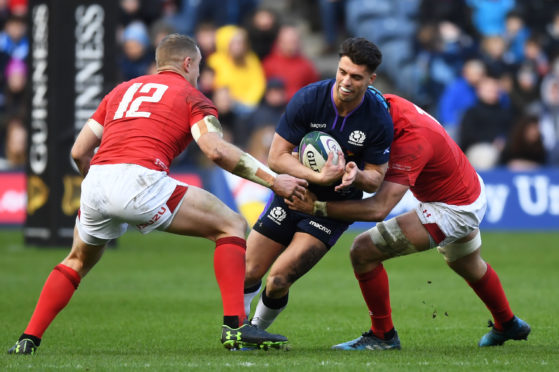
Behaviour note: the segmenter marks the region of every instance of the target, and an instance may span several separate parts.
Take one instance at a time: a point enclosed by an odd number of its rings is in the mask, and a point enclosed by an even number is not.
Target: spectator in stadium
[[[321,52],[325,55],[336,53],[340,35],[345,34],[345,0],[319,0],[319,4],[321,24],[321,28],[324,42],[324,46]]]
[[[27,74],[27,67],[24,61],[12,58],[6,67],[5,71],[5,80],[6,78],[5,88],[3,93],[4,97],[4,103],[7,114],[13,114],[24,115],[26,108],[26,87],[28,79]]]
[[[515,7],[515,0],[466,0],[467,5],[471,8],[472,14],[472,22],[479,34],[485,36],[502,35],[505,30],[506,16]]]
[[[550,59],[554,59],[559,56],[559,9],[554,14],[551,22],[545,26],[544,41],[544,47],[547,55]]]
[[[27,130],[25,126],[25,123],[22,117],[17,115],[12,115],[7,121],[5,132],[5,144],[3,144],[4,152],[2,159],[0,161],[0,170],[23,170],[26,164],[27,154]]]
[[[199,46],[202,56],[201,71],[208,65],[206,59],[215,52],[216,48],[216,28],[214,24],[210,23],[202,23],[197,26],[194,36]]]
[[[540,127],[542,132],[544,145],[546,149],[549,165],[555,166],[559,166],[559,58],[556,58],[555,66],[558,66],[553,69],[552,73],[548,74],[544,79],[541,86],[541,95],[542,107],[540,113]]]
[[[142,22],[137,21],[128,25],[124,30],[122,37],[122,54],[120,57],[120,69],[123,80],[129,80],[148,73],[153,63],[153,52],[151,48],[151,44],[147,28]]]
[[[187,36],[172,34],[163,39],[156,51],[158,74],[144,76],[121,84],[106,95],[95,112],[83,127],[70,153],[83,176],[80,211],[77,216],[73,245],[70,253],[49,275],[27,328],[13,347],[9,350],[9,354],[34,354],[46,329],[59,312],[66,306],[82,279],[100,259],[109,240],[117,238],[126,231],[127,224],[132,224],[144,234],[156,229],[177,234],[204,237],[215,242],[214,265],[216,277],[222,296],[224,315],[221,340],[225,348],[238,348],[248,345],[281,347],[288,341],[284,336],[268,334],[247,323],[243,303],[243,286],[245,267],[245,236],[247,225],[244,219],[207,191],[175,180],[167,175],[171,161],[194,139],[206,156],[227,171],[270,188],[279,195],[288,198],[303,197],[307,182],[288,175],[277,175],[264,165],[237,147],[223,140],[221,128],[214,105],[196,89],[201,54],[194,40]]]
[[[529,64],[522,64],[512,77],[512,88],[509,93],[514,116],[519,118],[528,112],[537,112],[538,108],[541,106],[539,100],[540,94],[538,74],[534,69],[534,66]]]
[[[513,127],[502,152],[500,162],[511,170],[516,171],[520,171],[533,170],[546,164],[547,156],[543,143],[542,134],[540,130],[539,119],[537,116],[522,116]]]
[[[273,50],[263,61],[263,66],[267,79],[275,78],[282,80],[285,84],[287,99],[291,99],[298,90],[306,85],[319,80],[320,76],[313,62],[302,54],[301,47],[300,33],[297,28],[293,25],[286,24],[281,27],[275,44]]]
[[[418,74],[417,93],[413,94],[424,107],[430,111],[436,110],[439,99],[446,87],[450,84],[460,75],[465,60],[469,59],[474,53],[473,40],[460,29],[457,25],[447,21],[443,21],[439,23],[421,25],[417,33],[416,46],[417,57],[415,65]],[[405,84],[411,84],[407,80]]]
[[[462,75],[446,86],[440,98],[438,110],[441,123],[454,140],[457,140],[459,127],[463,115],[465,111],[476,103],[477,99],[476,89],[478,84],[485,75],[485,65],[478,59],[472,59],[465,62],[462,71]]]
[[[208,57],[207,65],[215,71],[215,89],[227,88],[235,103],[234,110],[236,114],[243,116],[247,115],[254,110],[261,99],[265,91],[266,80],[261,62],[256,55],[250,48],[248,41],[248,36],[245,29],[232,25],[228,25],[219,28],[216,33],[216,52]]]
[[[466,110],[460,124],[460,129],[459,136],[461,149],[467,154],[469,160],[476,169],[487,169],[491,168],[497,164],[500,154],[504,147],[506,137],[512,126],[512,116],[510,108],[503,104],[500,97],[502,93],[499,85],[499,81],[493,76],[486,76],[479,83],[477,90],[478,100],[475,105]]]
[[[526,26],[520,12],[512,11],[506,15],[505,30],[503,36],[502,34],[506,47],[505,57],[508,62],[515,65],[519,64],[523,61],[525,56],[524,47],[525,43],[530,36],[530,30]]]
[[[541,79],[549,72],[550,67],[548,58],[544,51],[543,46],[542,38],[537,35],[533,35],[526,40],[524,44],[524,59],[523,63],[529,65],[533,66],[533,68],[538,74],[538,78]]]
[[[161,0],[120,0],[119,5],[119,25],[125,27],[134,22],[140,21],[149,27],[157,20],[161,17],[163,8]]]
[[[504,39],[500,36],[486,36],[481,41],[480,58],[486,66],[488,74],[495,76],[500,76],[507,72],[511,71],[513,69],[513,65],[505,60],[505,55],[506,47]]]
[[[254,14],[249,19],[245,27],[248,33],[251,47],[261,61],[270,54],[271,51],[278,34],[280,23],[279,17],[277,13],[271,9],[265,8],[261,8],[256,10]]]
[[[382,55],[376,45],[363,38],[351,38],[344,41],[341,46],[336,78],[317,82],[300,89],[290,101],[276,128],[268,159],[269,166],[277,172],[286,172],[309,181],[309,187],[326,200],[361,199],[363,192],[374,192],[382,181],[386,169],[393,133],[393,126],[383,99],[376,90],[367,88],[376,80],[376,70],[381,61]],[[252,320],[253,324],[264,329],[275,319],[286,305],[291,285],[314,266],[328,251],[350,224],[331,219],[316,217],[289,211],[283,198],[276,194],[266,207],[247,238],[247,265],[245,285],[245,311],[250,313],[250,304],[259,291],[263,277],[269,269],[265,288],[262,293]],[[292,154],[304,135],[317,130],[328,133],[340,143],[344,152],[340,151],[338,161],[334,162],[332,153],[321,172],[315,172],[301,163]]]
[[[482,244],[479,227],[487,206],[484,183],[457,145],[447,134],[435,119],[409,101],[394,95],[386,95],[394,125],[394,136],[387,173],[382,184],[374,196],[362,200],[342,201],[318,201],[310,192],[305,200],[286,201],[289,206],[301,212],[348,221],[370,221],[377,222],[376,226],[354,238],[350,253],[352,265],[371,318],[371,328],[355,339],[332,347],[339,350],[384,350],[401,348],[400,340],[392,320],[388,277],[382,262],[391,258],[428,250],[435,247],[444,257],[449,267],[462,277],[484,303],[493,316],[492,329],[480,339],[478,346],[483,347],[499,345],[510,339],[526,339],[530,331],[529,325],[513,314],[497,273],[482,258],[480,252]],[[385,221],[388,214],[404,196],[409,189],[419,201],[416,208]]]
[[[0,33],[0,52],[8,54],[11,58],[15,58],[24,61],[28,55],[29,49],[29,41],[26,35],[27,29],[27,25],[25,17],[21,16],[11,15],[6,21],[4,28]]]
[[[275,127],[284,111],[288,101],[287,99],[285,85],[281,79],[271,78],[267,83],[266,92],[261,102],[257,108],[247,119],[244,123],[244,128],[242,131],[248,139],[252,134],[255,131],[262,127],[270,126]]]

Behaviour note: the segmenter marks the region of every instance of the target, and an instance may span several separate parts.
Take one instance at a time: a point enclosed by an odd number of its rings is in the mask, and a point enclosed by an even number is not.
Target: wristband
[[[327,217],[327,202],[323,201],[318,201],[318,200],[314,202],[313,207],[313,215],[320,217]]]

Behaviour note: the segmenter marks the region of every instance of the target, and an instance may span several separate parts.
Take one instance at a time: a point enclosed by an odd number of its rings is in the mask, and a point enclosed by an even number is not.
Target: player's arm
[[[287,173],[299,178],[305,179],[312,183],[320,185],[329,185],[335,182],[341,178],[344,172],[345,160],[342,153],[338,153],[338,164],[333,164],[333,154],[329,154],[328,161],[324,166],[320,173],[315,172],[309,168],[300,163],[297,157],[293,156],[293,150],[296,146],[285,139],[277,133],[275,133],[273,139],[269,153],[268,160],[269,167],[279,173]]]
[[[75,141],[71,150],[71,156],[82,176],[86,176],[88,172],[91,160],[94,154],[94,149],[100,145],[103,130],[103,126],[93,119],[89,119],[83,127]]]
[[[277,194],[285,198],[293,198],[291,197],[303,198],[306,192],[306,188],[308,184],[305,180],[299,179],[286,174],[280,174],[278,175],[256,159],[236,146],[226,141],[222,137],[222,133],[221,126],[218,119],[214,116],[207,116],[192,126],[192,130],[193,136],[203,153],[216,164],[222,168],[234,174],[272,189]]]
[[[309,192],[306,198],[302,200],[285,201],[290,208],[296,210],[309,214],[342,220],[351,221],[371,221],[376,222],[384,220],[397,203],[399,202],[408,190],[410,186],[388,181],[384,181],[375,195],[361,200],[331,201],[327,202],[321,201],[317,201],[315,196]]]
[[[359,169],[355,162],[349,162],[346,166],[342,181],[340,185],[336,186],[335,190],[338,191],[351,186],[355,187],[369,193],[376,192],[383,180],[388,167],[388,163],[378,165],[374,164],[366,163],[363,170]]]

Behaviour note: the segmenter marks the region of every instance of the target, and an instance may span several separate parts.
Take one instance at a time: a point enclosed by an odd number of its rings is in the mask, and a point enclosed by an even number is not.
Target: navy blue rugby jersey
[[[279,135],[292,144],[297,145],[306,133],[317,130],[328,133],[338,141],[342,148],[347,162],[354,161],[362,170],[365,163],[378,164],[384,164],[389,160],[390,148],[393,138],[393,123],[385,100],[379,92],[371,89],[367,90],[360,105],[345,117],[339,116],[332,97],[335,79],[330,79],[313,83],[299,90],[290,101],[275,130]],[[343,192],[335,192],[334,188],[339,182],[326,187],[311,184],[309,189],[318,195],[319,200],[329,200],[358,199],[362,198],[362,191],[351,187]]]

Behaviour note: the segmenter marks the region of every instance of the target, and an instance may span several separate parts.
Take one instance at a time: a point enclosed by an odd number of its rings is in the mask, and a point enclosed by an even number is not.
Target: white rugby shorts
[[[165,172],[153,170],[134,164],[109,164],[105,165],[92,165],[81,186],[80,209],[76,220],[76,224],[80,238],[87,244],[96,245],[101,245],[112,239],[120,237],[126,230],[128,225],[133,225],[142,233],[148,233],[156,229],[164,230],[168,227],[181,204],[188,185],[169,177]]]
[[[487,207],[487,203],[484,182],[478,174],[481,190],[479,197],[471,204],[457,206],[439,202],[426,203],[420,202],[416,208],[416,212],[421,222],[427,230],[438,246],[444,246],[453,242],[466,236],[478,228],[484,216]]]

